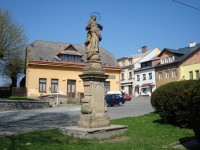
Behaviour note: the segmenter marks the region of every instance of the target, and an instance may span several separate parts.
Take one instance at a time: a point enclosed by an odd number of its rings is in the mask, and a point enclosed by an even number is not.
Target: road
[[[125,117],[131,117],[140,116],[146,114],[147,114],[154,111],[150,103],[150,101],[148,97],[140,97],[138,98],[134,98],[130,101],[126,101],[125,104],[124,104],[120,106],[108,107],[108,115],[109,115],[111,119],[117,119]]]
[[[0,136],[4,136],[13,135],[21,133],[25,133],[35,131],[44,130],[50,128],[57,128],[65,126],[77,125],[76,124],[80,114],[80,106],[64,106],[62,107],[57,107],[41,109],[29,110],[20,110],[12,111],[0,112]],[[120,106],[118,106],[108,107],[108,112],[107,112],[111,119],[116,119],[126,117],[140,116],[141,115],[147,114],[154,111],[150,103],[149,98],[139,97],[141,98],[134,98],[130,101],[128,101],[124,104]]]

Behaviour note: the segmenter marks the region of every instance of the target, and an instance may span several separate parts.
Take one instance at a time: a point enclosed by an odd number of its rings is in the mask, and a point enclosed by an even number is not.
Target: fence
[[[26,96],[27,94],[27,88],[25,87],[12,87],[12,96]]]
[[[11,89],[8,87],[4,88],[6,87],[1,87],[0,90],[0,98],[9,97],[11,96]]]

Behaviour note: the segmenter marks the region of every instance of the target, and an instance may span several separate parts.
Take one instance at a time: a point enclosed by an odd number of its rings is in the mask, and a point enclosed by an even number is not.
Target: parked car
[[[120,94],[124,97],[125,101],[130,101],[131,100],[131,96],[125,92],[121,91],[108,91],[107,94]]]
[[[131,100],[131,96],[125,92],[122,92],[122,96],[124,97],[125,101],[130,101]]]
[[[116,103],[118,105],[126,103],[125,102],[125,100],[121,94],[108,94],[105,96],[105,100],[108,106],[114,106]]]

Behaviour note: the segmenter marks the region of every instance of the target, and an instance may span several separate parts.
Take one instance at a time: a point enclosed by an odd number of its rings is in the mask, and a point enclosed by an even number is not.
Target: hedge
[[[163,121],[169,123],[173,124],[180,127],[188,128],[192,128],[197,136],[199,136],[200,134],[200,80],[183,80],[185,81],[172,82],[161,86],[156,89],[152,94],[151,99],[151,103],[155,110],[160,116]]]

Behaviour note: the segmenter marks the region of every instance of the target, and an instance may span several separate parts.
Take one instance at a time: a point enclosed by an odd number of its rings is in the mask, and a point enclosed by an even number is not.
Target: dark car
[[[124,92],[122,92],[122,96],[124,97],[125,101],[130,101],[131,100],[131,96],[128,94]]]
[[[106,102],[108,106],[112,106],[116,104],[119,105],[122,103],[123,105],[125,102],[125,100],[121,94],[107,94],[105,97]]]

